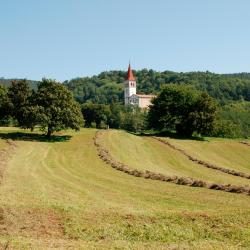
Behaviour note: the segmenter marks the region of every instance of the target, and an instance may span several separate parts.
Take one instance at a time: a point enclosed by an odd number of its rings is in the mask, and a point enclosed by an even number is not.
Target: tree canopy
[[[159,93],[163,87],[169,84],[186,85],[190,85],[201,91],[206,91],[209,95],[218,100],[219,103],[223,105],[231,101],[238,101],[242,99],[250,102],[250,78],[248,73],[224,75],[222,74],[216,74],[209,72],[197,72],[181,73],[169,71],[158,72],[153,70],[144,69],[142,70],[134,71],[134,75],[136,76],[138,93],[153,94]],[[65,82],[64,83],[73,93],[77,100],[82,103],[89,101],[100,104],[110,104],[113,102],[123,102],[123,86],[126,76],[126,71],[109,71],[107,72],[103,72],[98,75],[91,77],[76,78]]]
[[[10,115],[14,117],[18,122],[19,126],[33,130],[37,124],[42,130],[47,131],[47,136],[50,137],[53,132],[69,128],[79,130],[83,123],[83,119],[80,106],[74,99],[72,93],[63,85],[53,80],[43,79],[38,85],[36,91],[32,91],[25,80],[13,81],[8,90],[8,96],[10,100]]]
[[[7,94],[7,89],[3,86],[0,85],[0,119],[2,119],[9,115],[10,111],[10,101]]]
[[[35,110],[40,109],[40,116],[38,121],[43,130],[47,130],[47,136],[49,137],[53,132],[58,131],[69,128],[76,130],[79,130],[81,125],[83,125],[83,118],[81,112],[80,106],[74,99],[72,94],[66,87],[59,83],[53,80],[43,79],[43,81],[39,84],[36,92],[34,92],[33,103],[32,103]]]
[[[202,134],[207,134],[213,129],[214,123],[216,117],[216,113],[217,107],[215,102],[207,93],[198,91],[193,88],[193,87],[181,85],[176,85],[172,84],[165,87],[161,92],[157,98],[153,99],[152,104],[149,111],[148,118],[150,128],[161,130],[165,129],[172,130],[176,130],[180,134],[186,136],[191,136],[195,132]]]

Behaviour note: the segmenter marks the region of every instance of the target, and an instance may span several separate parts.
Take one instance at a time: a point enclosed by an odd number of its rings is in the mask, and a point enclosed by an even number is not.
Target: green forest
[[[223,74],[216,74],[209,72],[200,72],[178,73],[170,71],[159,72],[152,70],[143,69],[139,71],[134,71],[137,81],[137,91],[140,93],[150,94],[151,93],[156,94],[167,84],[173,83],[176,84],[186,84],[194,86],[197,90],[206,91],[211,96],[218,100],[219,103],[223,105],[233,101],[242,101],[240,100],[250,101],[250,74],[246,73],[222,75]],[[125,71],[110,71],[108,72],[103,72],[96,76],[90,77],[76,78],[69,81],[65,81],[64,84],[73,92],[76,99],[82,103],[89,101],[102,104],[109,104],[113,102],[123,102],[123,82],[125,81],[126,73]]]
[[[152,70],[144,69],[137,71],[133,71],[137,81],[137,89],[138,93],[153,94],[159,94],[162,89],[169,84],[185,85],[189,85],[200,91],[206,92],[215,99],[219,108],[216,123],[216,128],[212,135],[216,136],[231,137],[250,137],[250,73],[224,74],[217,74],[209,72],[196,72],[180,73],[169,71],[159,72]],[[81,103],[92,102],[98,104],[104,104],[108,105],[116,103],[123,103],[123,85],[126,75],[126,71],[110,71],[103,72],[96,76],[90,77],[77,78],[63,82],[73,93],[77,101]]]
[[[226,74],[217,74],[209,72],[195,72],[181,73],[170,71],[157,72],[153,70],[143,69],[144,70],[133,71],[137,81],[137,92],[148,94],[159,94],[166,86],[171,85],[189,86],[201,92],[206,92],[215,100],[217,107],[216,125],[211,136],[229,137],[233,138],[240,137],[250,137],[250,73]],[[123,107],[123,85],[126,75],[126,71],[107,71],[91,77],[80,77],[69,80],[63,82],[63,85],[71,91],[76,100],[81,104],[83,114],[85,117],[85,126],[90,126],[103,127],[107,126],[135,131],[147,128],[147,122],[144,122],[146,115],[137,110],[135,116],[130,110]],[[31,89],[36,89],[39,81],[26,80]],[[12,80],[0,78],[0,84],[9,87]]]

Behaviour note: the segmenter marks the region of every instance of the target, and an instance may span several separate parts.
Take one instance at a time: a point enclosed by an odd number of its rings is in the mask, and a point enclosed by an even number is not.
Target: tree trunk
[[[50,138],[52,133],[52,130],[50,126],[48,126],[47,136],[46,134],[47,138]]]

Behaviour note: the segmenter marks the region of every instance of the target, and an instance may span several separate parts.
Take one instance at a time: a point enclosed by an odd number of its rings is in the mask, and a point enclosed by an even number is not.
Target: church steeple
[[[135,81],[135,78],[134,78],[130,63],[129,64],[127,74],[127,79],[125,80],[131,81]]]
[[[124,92],[125,105],[133,104],[131,102],[131,96],[136,95],[136,81],[132,71],[130,63],[129,64],[127,74],[126,80],[124,84],[125,85]]]

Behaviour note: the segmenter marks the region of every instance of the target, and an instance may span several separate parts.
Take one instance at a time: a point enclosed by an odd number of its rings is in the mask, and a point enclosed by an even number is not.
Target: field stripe
[[[7,164],[8,159],[9,159],[13,152],[16,147],[16,145],[13,141],[7,140],[6,139],[7,146],[3,149],[0,150],[0,184],[2,184],[4,172]]]
[[[97,131],[93,139],[99,156],[103,161],[112,167],[127,174],[148,179],[170,182],[175,184],[195,187],[199,187],[227,192],[250,195],[250,187],[246,186],[238,186],[230,184],[223,184],[211,183],[193,178],[176,176],[169,176],[147,170],[143,171],[136,169],[130,167],[114,159],[109,152],[100,142],[100,138],[104,132],[102,131]]]
[[[152,138],[162,143],[179,152],[188,158],[189,160],[198,164],[205,167],[223,172],[224,173],[240,177],[248,179],[250,179],[250,175],[245,173],[229,169],[222,167],[217,166],[217,165],[206,162],[207,161],[200,160],[187,153],[185,150],[179,148],[172,144],[168,141],[162,139],[154,136],[150,138]]]

